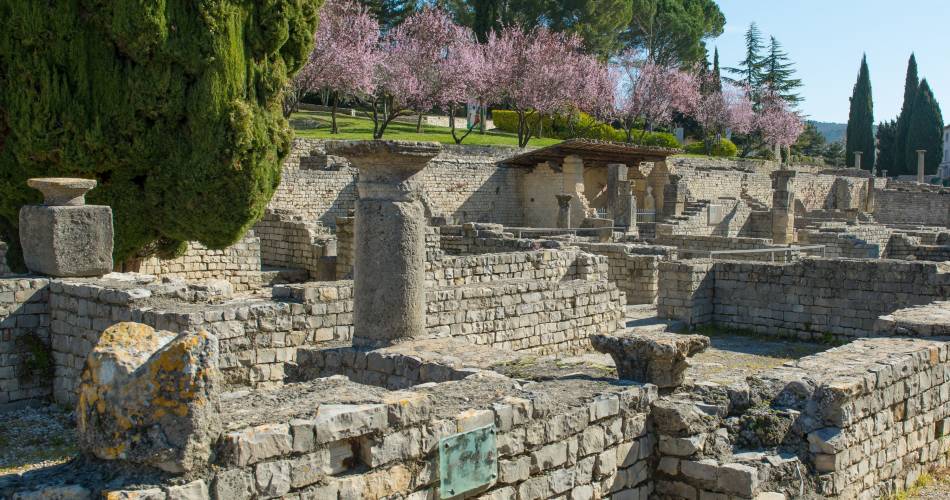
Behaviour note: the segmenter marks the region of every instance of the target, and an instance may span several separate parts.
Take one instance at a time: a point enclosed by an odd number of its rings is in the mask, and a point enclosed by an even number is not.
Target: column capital
[[[42,192],[44,196],[44,205],[49,206],[81,206],[85,204],[85,194],[92,189],[96,187],[97,181],[92,179],[56,177],[51,177],[47,178],[31,178],[27,180],[27,185]]]
[[[326,153],[344,157],[360,172],[357,186],[361,198],[368,199],[406,200],[414,198],[415,187],[411,185],[410,179],[425,167],[429,161],[441,152],[441,144],[434,142],[398,141],[372,140],[374,141],[333,141],[326,144]]]

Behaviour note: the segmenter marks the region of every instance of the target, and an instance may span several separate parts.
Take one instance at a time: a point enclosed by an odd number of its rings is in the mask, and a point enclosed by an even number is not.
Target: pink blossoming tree
[[[673,66],[660,65],[652,61],[639,58],[631,51],[621,56],[618,66],[621,76],[621,81],[615,102],[615,115],[625,129],[627,142],[633,142],[632,132],[636,124],[642,120],[645,126],[638,140],[642,140],[647,130],[659,125],[665,125],[671,122],[675,112],[687,114],[693,112],[700,100],[699,81],[693,73]]]
[[[374,92],[374,72],[380,60],[379,43],[379,24],[370,14],[368,10],[353,0],[328,0],[321,9],[319,26],[315,36],[314,48],[304,69],[298,73],[294,83],[295,92],[307,92],[326,91],[332,103],[331,116],[331,133],[338,133],[336,113],[341,98],[363,96]]]
[[[520,147],[525,147],[536,130],[531,127],[532,122],[544,115],[570,112],[574,107],[585,108],[591,103],[590,87],[584,83],[591,60],[581,53],[581,40],[576,36],[553,32],[543,27],[526,31],[518,27],[510,26],[489,36],[486,49],[488,59],[492,65],[491,80],[505,104],[518,115],[518,142]]]
[[[743,88],[725,84],[720,87],[707,81],[702,83],[702,88],[711,89],[697,100],[692,116],[703,130],[703,137],[707,154],[711,152],[713,143],[727,130],[737,133],[746,133],[751,131],[755,124],[755,114],[752,103],[748,96],[748,92]],[[709,74],[704,78],[719,78],[713,74]]]
[[[789,104],[778,95],[774,93],[768,93],[762,97],[761,109],[755,114],[754,127],[761,135],[766,144],[772,145],[777,151],[777,158],[781,158],[781,149],[788,147],[795,143],[804,129],[803,119],[790,108]]]

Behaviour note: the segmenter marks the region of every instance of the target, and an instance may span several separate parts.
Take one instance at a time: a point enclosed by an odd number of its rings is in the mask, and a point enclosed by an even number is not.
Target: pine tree
[[[789,58],[787,53],[783,51],[781,45],[775,37],[770,37],[769,54],[763,59],[762,70],[762,86],[764,90],[776,93],[784,100],[792,105],[800,103],[803,99],[797,91],[802,85],[801,80],[793,77],[795,73],[794,65]]]
[[[854,152],[862,151],[862,168],[870,169],[874,162],[875,143],[873,131],[873,104],[871,84],[865,55],[862,60],[858,76],[850,102],[849,120],[847,125],[846,138],[846,152],[845,161],[850,164],[854,158]]]
[[[729,78],[730,81],[747,86],[751,89],[759,89],[763,78],[764,58],[761,53],[764,48],[762,40],[762,34],[758,27],[755,23],[751,23],[745,35],[746,45],[746,53],[745,58],[741,61],[737,67],[730,68],[726,68],[727,72],[735,76],[735,78]],[[758,97],[753,95],[754,98]]]
[[[898,157],[903,155],[902,149],[898,149],[897,134],[897,122],[894,120],[879,123],[877,131],[877,147],[878,151],[876,165],[879,170],[887,170],[890,172],[896,173],[895,165]]]
[[[23,204],[41,202],[42,196],[25,184],[28,177],[80,177],[98,180],[98,186],[87,195],[89,203],[112,206],[115,232],[114,259],[118,263],[131,256],[182,249],[184,241],[195,240],[217,249],[236,242],[262,215],[279,182],[281,161],[291,150],[292,132],[282,114],[283,86],[306,61],[312,47],[320,1],[276,0],[265,2],[222,2],[113,0],[106,2],[60,0],[53,2],[0,1],[0,114],[3,118],[0,153],[0,237],[11,245],[8,262],[20,269],[18,210]]]
[[[909,58],[905,81],[904,96],[901,111],[897,121],[897,128],[895,141],[895,154],[893,167],[895,174],[912,174],[916,173],[916,158],[912,164],[905,164],[904,153],[906,149],[909,123],[920,84],[918,74],[917,63],[913,52]]]
[[[400,24],[416,10],[416,0],[360,0],[361,3],[368,8],[374,17],[380,24],[382,30],[387,31]]]
[[[908,129],[907,141],[904,154],[904,164],[909,165],[914,164],[914,171],[916,174],[917,155],[916,150],[926,150],[925,169],[926,174],[935,174],[942,157],[942,143],[943,120],[940,108],[932,92],[926,79],[921,81],[913,107],[913,112],[910,118]]]

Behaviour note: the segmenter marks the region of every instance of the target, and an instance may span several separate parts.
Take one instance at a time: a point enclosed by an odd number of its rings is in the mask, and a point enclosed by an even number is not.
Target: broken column
[[[865,208],[865,212],[870,213],[874,213],[875,199],[875,192],[876,176],[872,174],[867,183],[867,188]]]
[[[585,195],[584,172],[584,166],[583,159],[574,155],[567,155],[562,162],[563,180],[563,185],[562,192],[574,196],[573,202],[571,205],[571,220],[576,221],[580,221],[588,216],[587,211],[589,207],[588,201]]]
[[[619,337],[607,335],[594,335],[589,338],[595,350],[612,356],[620,379],[654,384],[661,388],[671,388],[679,386],[684,382],[686,369],[690,366],[686,358],[703,351],[710,345],[710,340],[707,336],[666,332],[659,333],[635,334]]]
[[[794,242],[794,196],[792,180],[795,176],[795,170],[776,170],[771,173],[773,194],[772,209],[772,239],[775,244],[790,244]]]
[[[669,174],[669,183],[664,187],[663,202],[663,217],[670,217],[682,214],[685,208],[686,196],[686,184],[682,181],[682,176],[675,174]]]
[[[636,199],[632,196],[633,184],[628,178],[628,167],[623,164],[608,164],[607,197],[608,218],[612,218],[616,226],[634,228],[636,223]]]
[[[925,169],[925,160],[926,150],[916,150],[917,156],[917,183],[924,183]]]
[[[571,194],[563,193],[555,195],[558,204],[557,227],[560,228],[570,228],[571,220],[571,200],[573,197]]]
[[[426,218],[421,200],[421,189],[416,176],[441,149],[439,143],[400,141],[341,141],[327,143],[327,152],[347,158],[359,171],[357,187],[359,197],[356,203],[354,238],[354,326],[353,345],[360,347],[380,347],[423,336],[425,332],[425,300],[424,279]]]
[[[85,205],[85,194],[96,186],[96,180],[72,178],[34,178],[27,181],[28,185],[42,192],[44,196],[44,205],[24,205],[19,212],[19,231],[25,264],[31,272],[57,277],[85,277],[100,276],[111,272],[113,267],[113,224],[112,211],[109,206]]]
[[[857,169],[861,169],[862,167],[862,158],[863,152],[859,151],[855,151],[854,154],[854,168]]]

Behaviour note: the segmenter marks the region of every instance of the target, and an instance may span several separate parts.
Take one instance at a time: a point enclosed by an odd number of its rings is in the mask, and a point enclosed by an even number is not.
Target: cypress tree
[[[877,131],[877,136],[878,152],[876,164],[879,170],[887,170],[890,172],[895,172],[894,167],[899,156],[903,157],[903,150],[898,148],[897,139],[897,123],[893,119],[879,124]]]
[[[916,150],[926,150],[925,163],[925,174],[935,174],[942,157],[942,151],[943,141],[942,137],[943,125],[943,120],[940,108],[932,92],[926,79],[920,84],[914,104],[908,127],[907,141],[904,156],[904,164],[909,165],[914,164],[914,170],[916,174],[917,156]]]
[[[908,129],[910,120],[920,84],[918,74],[917,63],[913,52],[909,58],[906,75],[903,102],[900,114],[897,120],[897,128],[895,142],[896,153],[894,157],[893,171],[896,173],[907,174],[912,174],[916,173],[916,160],[911,164],[905,164],[904,157],[904,151],[906,150]]]
[[[115,232],[114,257],[117,263],[136,255],[181,249],[184,241],[195,240],[215,249],[234,243],[260,218],[279,181],[281,160],[290,152],[292,133],[281,112],[282,88],[309,56],[318,18],[319,0],[218,1],[62,0],[37,1],[0,0],[0,237],[12,246],[7,259],[15,269],[22,269],[18,233],[18,209],[24,204],[41,202],[41,194],[25,185],[28,178],[59,176],[97,179],[99,186],[88,194],[88,203],[112,206]]]
[[[850,102],[849,120],[847,125],[846,138],[846,153],[845,162],[850,165],[854,160],[854,152],[858,151],[862,152],[862,168],[870,169],[874,162],[875,143],[873,131],[873,105],[871,85],[868,68],[865,55],[862,60],[858,76]]]
[[[718,46],[714,50],[713,67],[712,65],[713,81],[716,86],[717,86],[716,91],[722,91],[722,82],[720,64],[719,59]]]

